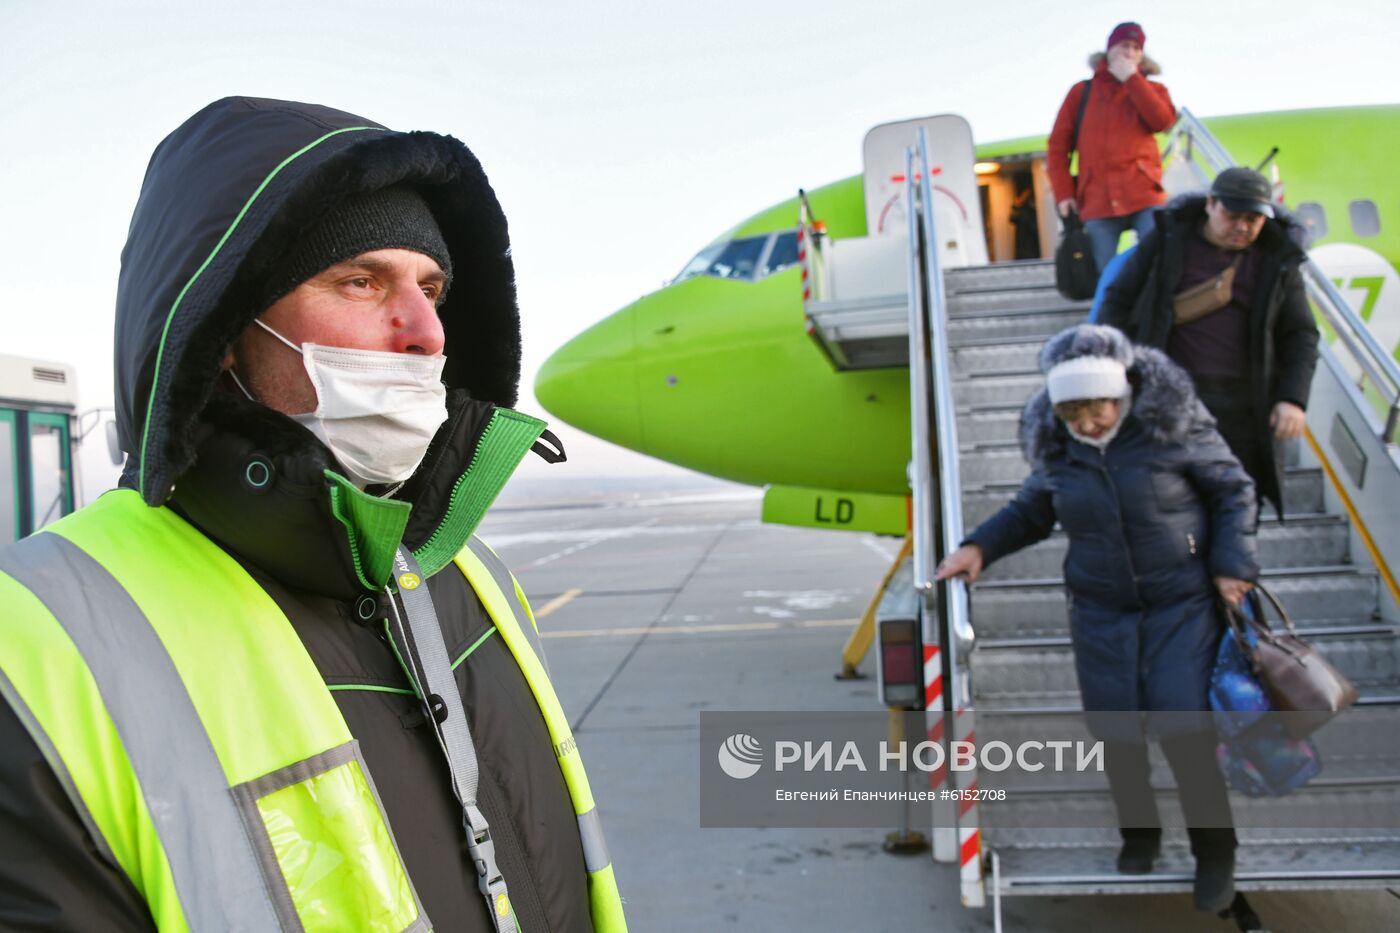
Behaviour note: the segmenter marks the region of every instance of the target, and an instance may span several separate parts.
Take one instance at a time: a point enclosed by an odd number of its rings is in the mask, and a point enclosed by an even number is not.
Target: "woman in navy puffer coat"
[[[939,569],[939,578],[962,574],[972,582],[985,565],[1048,537],[1058,520],[1070,540],[1063,570],[1070,599],[1071,634],[1083,706],[1088,711],[1203,711],[1222,627],[1215,594],[1237,604],[1258,574],[1254,533],[1256,505],[1251,481],[1216,430],[1212,418],[1196,398],[1189,376],[1158,350],[1132,345],[1121,332],[1105,326],[1079,325],[1052,337],[1040,354],[1048,385],[1028,401],[1021,420],[1021,444],[1033,470],[1014,500],[980,525]],[[1177,716],[1150,719],[1177,779],[1197,861],[1196,904],[1202,909],[1223,910],[1231,901],[1235,841],[1224,784],[1214,760],[1215,738],[1207,717]],[[1105,741],[1105,765],[1125,841],[1118,868],[1128,874],[1149,872],[1160,846],[1160,825],[1148,782],[1149,768],[1141,733],[1123,726],[1138,717],[1094,717],[1090,724]]]

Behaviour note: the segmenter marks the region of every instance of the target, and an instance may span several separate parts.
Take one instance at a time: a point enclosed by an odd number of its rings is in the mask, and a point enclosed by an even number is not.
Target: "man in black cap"
[[[1202,400],[1217,419],[1219,430],[1256,484],[1261,499],[1271,500],[1282,515],[1282,467],[1274,443],[1300,437],[1317,354],[1318,331],[1309,308],[1299,267],[1305,259],[1306,229],[1272,198],[1272,186],[1263,175],[1245,167],[1232,167],[1218,174],[1208,195],[1182,195],[1156,214],[1155,225],[1106,290],[1100,321],[1124,330],[1135,342],[1160,348],[1192,375]]]
[[[626,933],[622,904],[579,749],[552,684],[524,593],[500,559],[472,533],[513,470],[532,449],[552,462],[563,457],[542,421],[515,411],[521,337],[506,220],[479,162],[459,140],[429,132],[401,133],[333,108],[276,100],[227,97],[196,113],[155,149],[122,252],[115,327],[118,427],[127,460],[120,488],[0,554],[0,930],[347,930]]]

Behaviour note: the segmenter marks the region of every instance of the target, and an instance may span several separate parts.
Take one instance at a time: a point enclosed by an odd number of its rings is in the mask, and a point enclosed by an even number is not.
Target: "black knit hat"
[[[297,239],[295,246],[268,276],[261,307],[266,308],[307,280],[331,266],[366,252],[381,249],[400,248],[419,252],[435,260],[450,280],[452,269],[447,247],[439,227],[423,197],[411,187],[398,185],[351,198],[321,219],[317,225]]]

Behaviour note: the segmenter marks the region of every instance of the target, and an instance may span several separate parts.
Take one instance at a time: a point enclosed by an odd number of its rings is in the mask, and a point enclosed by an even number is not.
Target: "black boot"
[[[1236,838],[1233,829],[1212,829],[1190,828],[1191,848],[1196,860],[1196,866],[1193,895],[1196,909],[1205,912],[1219,913],[1231,907],[1235,899],[1234,878]]]
[[[1117,858],[1117,869],[1119,873],[1130,875],[1141,875],[1150,873],[1160,852],[1161,830],[1148,828],[1125,828],[1120,831],[1123,838],[1123,845]]]
[[[1262,930],[1263,926],[1258,914],[1254,911],[1243,893],[1237,892],[1230,907],[1219,915],[1224,919],[1233,918],[1239,930],[1245,933]]]

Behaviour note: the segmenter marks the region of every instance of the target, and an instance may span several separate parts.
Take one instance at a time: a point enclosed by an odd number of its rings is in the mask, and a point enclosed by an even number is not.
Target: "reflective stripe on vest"
[[[480,540],[473,536],[455,559],[488,612],[526,678],[543,715],[576,812],[589,878],[590,907],[594,928],[599,933],[625,933],[626,925],[621,898],[589,783],[568,721],[543,663],[543,654],[535,622],[516,580],[496,554]]]
[[[330,693],[289,622],[272,600],[233,559],[167,508],[148,508],[133,490],[114,492],[2,553],[0,567],[0,687],[59,776],[84,821],[145,899],[158,927],[163,930],[421,931],[429,928],[403,865],[369,774]],[[277,728],[249,729],[248,723],[275,723]]]

